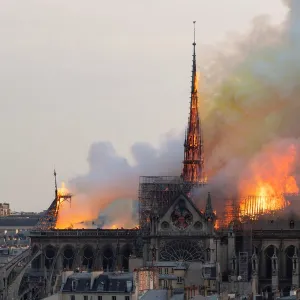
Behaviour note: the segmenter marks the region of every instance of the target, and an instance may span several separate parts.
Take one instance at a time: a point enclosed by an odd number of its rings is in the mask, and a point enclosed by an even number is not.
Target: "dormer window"
[[[97,287],[97,291],[103,291],[104,289],[104,282],[100,282]]]
[[[73,280],[71,284],[71,287],[72,291],[76,291],[77,286],[78,282],[77,280]]]

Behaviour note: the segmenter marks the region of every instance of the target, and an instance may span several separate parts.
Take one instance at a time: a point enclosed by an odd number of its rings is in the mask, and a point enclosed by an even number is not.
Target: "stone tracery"
[[[200,247],[196,241],[184,240],[174,240],[167,243],[161,247],[160,254],[160,260],[165,261],[185,261],[189,262],[194,261],[204,261],[204,252],[203,248]]]

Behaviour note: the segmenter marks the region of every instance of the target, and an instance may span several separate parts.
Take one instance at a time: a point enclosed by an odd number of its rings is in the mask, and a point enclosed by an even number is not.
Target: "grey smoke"
[[[181,174],[183,154],[183,134],[171,132],[162,137],[162,142],[158,149],[147,143],[136,143],[130,148],[134,163],[130,164],[127,159],[118,155],[110,142],[99,142],[92,145],[90,149],[88,157],[89,169],[87,174],[74,178],[70,181],[69,186],[75,195],[71,209],[68,207],[63,207],[59,218],[63,220],[72,219],[72,224],[98,217],[99,214],[107,215],[110,224],[118,223],[122,223],[124,227],[129,227],[137,224],[137,214],[132,219],[132,200],[138,200],[138,185],[140,176],[178,176]]]

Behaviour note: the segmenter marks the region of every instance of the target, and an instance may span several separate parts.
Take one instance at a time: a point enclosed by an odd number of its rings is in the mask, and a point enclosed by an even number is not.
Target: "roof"
[[[19,217],[13,216],[15,217],[0,217],[0,227],[34,227],[37,223],[39,219],[39,216],[31,217],[27,217],[21,216],[23,217]]]
[[[62,292],[105,292],[111,292],[128,293],[133,290],[133,273],[103,273],[99,275],[94,278],[92,273],[82,272],[74,273],[67,278],[67,280],[62,289]]]
[[[186,262],[174,261],[161,261],[157,262],[146,262],[147,267],[148,266],[150,266],[154,265],[156,267],[171,267],[176,270],[184,269],[182,270],[184,270],[188,268],[188,264]]]
[[[168,274],[160,274],[159,277],[159,279],[163,279],[176,280],[177,278],[177,276],[176,275]]]
[[[167,300],[168,298],[168,291],[166,290],[149,290],[139,299],[142,300]]]
[[[173,290],[173,294],[184,294],[184,288],[174,288]]]
[[[170,300],[184,300],[184,293],[180,294],[176,294],[172,296]]]
[[[73,274],[69,276],[69,278],[76,279],[91,279],[92,275],[91,273],[84,272],[80,272],[76,273],[77,272],[73,273]]]
[[[59,298],[58,294],[53,294],[55,295],[52,295],[46,298],[41,299],[43,300],[58,300]]]

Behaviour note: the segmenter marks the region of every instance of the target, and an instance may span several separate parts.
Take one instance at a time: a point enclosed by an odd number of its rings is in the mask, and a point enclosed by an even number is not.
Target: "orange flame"
[[[194,78],[194,91],[192,92],[196,93],[198,90],[199,78],[199,74],[197,71]]]
[[[62,187],[58,188],[58,198],[63,197],[61,196],[65,196],[70,193],[69,192],[69,191],[66,187],[64,181],[63,183],[62,181],[61,186]]]
[[[214,226],[214,229],[218,230],[220,227],[220,223],[218,219],[217,219]]]
[[[83,196],[77,196],[72,199],[72,204],[65,200],[66,196],[70,195],[70,192],[66,186],[64,182],[62,182],[61,187],[57,191],[59,204],[58,217],[56,228],[59,229],[80,229],[95,228],[100,225],[97,219],[99,216],[100,209],[99,211],[93,207],[93,208],[88,207],[83,205],[91,198],[83,198]],[[138,228],[133,219],[127,213],[132,211],[123,211],[127,208],[125,204],[125,208],[121,206],[121,208],[115,209],[114,221],[112,220],[102,228],[107,229]],[[115,223],[117,219],[119,223]]]
[[[250,177],[248,176],[241,181],[239,189],[241,195],[245,195],[240,203],[240,207],[241,215],[253,217],[259,214],[263,214],[282,209],[290,204],[285,201],[284,194],[287,193],[298,193],[299,189],[295,179],[292,175],[296,160],[296,149],[294,145],[291,145],[283,150],[277,151],[272,146],[265,149],[263,155],[251,163],[249,167]]]

